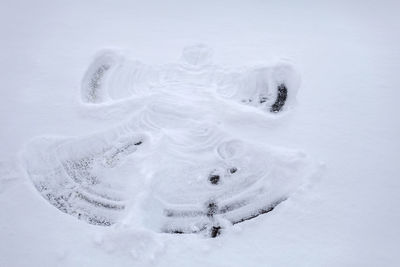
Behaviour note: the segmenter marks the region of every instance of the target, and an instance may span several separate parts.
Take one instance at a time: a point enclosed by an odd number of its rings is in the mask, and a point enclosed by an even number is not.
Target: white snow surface
[[[395,1],[335,1],[327,4],[317,1],[94,1],[70,2],[5,0],[0,3],[1,60],[0,151],[0,266],[399,266],[400,260],[397,252],[400,239],[400,184],[399,180],[400,136],[398,92],[400,61],[400,5]],[[213,216],[167,216],[168,212],[202,212],[211,200],[222,206],[236,203],[240,208]],[[269,110],[277,96],[276,87],[283,83],[288,87],[288,98],[282,111],[275,113]],[[278,205],[270,212],[237,224],[232,223],[278,201]],[[221,235],[210,239],[208,232],[213,223],[222,227]],[[218,174],[221,180],[216,186],[208,181],[211,174]],[[171,229],[181,229],[199,233],[171,234]]]

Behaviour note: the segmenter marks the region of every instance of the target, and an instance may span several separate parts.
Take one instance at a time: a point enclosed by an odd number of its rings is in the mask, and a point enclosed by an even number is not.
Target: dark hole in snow
[[[235,167],[233,167],[229,169],[229,173],[232,174],[236,173],[237,172],[237,168]]]
[[[280,84],[277,88],[278,92],[277,98],[274,104],[271,106],[270,111],[276,113],[280,111],[284,105],[286,101],[287,97],[287,89],[285,85],[284,84]]]
[[[269,99],[267,97],[261,96],[260,97],[259,102],[260,104],[264,103]]]
[[[210,231],[210,237],[213,238],[214,238],[220,235],[221,231],[221,227],[219,226],[213,226]]]
[[[220,176],[215,174],[213,174],[209,176],[209,179],[210,183],[215,185],[219,183],[220,179]]]
[[[175,231],[171,231],[170,233],[177,234],[183,234],[186,232],[179,230],[173,230]]]
[[[136,143],[133,144],[137,146],[142,144],[142,141],[140,141]]]
[[[212,217],[217,213],[218,207],[216,203],[214,202],[209,202],[207,205],[207,215],[208,217]]]

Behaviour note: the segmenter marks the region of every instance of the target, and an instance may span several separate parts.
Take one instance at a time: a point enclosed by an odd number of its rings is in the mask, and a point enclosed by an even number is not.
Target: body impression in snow
[[[125,59],[110,50],[100,53],[89,67],[83,79],[81,93],[83,105],[89,109],[106,109],[112,106],[125,105],[139,99],[140,107],[133,106],[128,118],[123,120],[120,126],[88,136],[66,137],[38,137],[28,144],[23,154],[27,173],[39,193],[57,209],[94,225],[108,226],[122,222],[149,229],[161,233],[204,233],[211,237],[217,237],[227,227],[249,220],[271,211],[302,186],[314,172],[314,164],[304,153],[286,149],[270,147],[234,137],[232,133],[224,130],[223,121],[242,113],[276,117],[276,113],[285,112],[294,101],[299,84],[297,74],[292,65],[280,62],[273,64],[233,70],[214,65],[211,61],[211,50],[202,44],[184,48],[181,63],[153,66]]]

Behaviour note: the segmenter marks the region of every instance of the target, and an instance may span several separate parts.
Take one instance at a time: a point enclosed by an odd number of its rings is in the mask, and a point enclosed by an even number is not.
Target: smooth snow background
[[[400,144],[399,107],[400,32],[399,5],[396,1],[357,1],[324,3],[315,1],[201,1],[197,2],[171,1],[91,1],[71,3],[58,1],[1,1],[0,14],[1,103],[0,108],[1,171],[0,190],[0,266],[142,266],[147,265],[172,266],[397,266],[400,262],[397,251],[400,240],[399,175]],[[326,163],[326,170],[320,181],[310,189],[296,196],[272,213],[242,225],[234,232],[213,240],[189,237],[173,237],[165,244],[160,244],[149,234],[128,232],[120,247],[106,248],[98,237],[104,230],[82,223],[50,206],[35,190],[28,180],[10,167],[24,144],[37,135],[79,135],[111,128],[113,122],[96,120],[83,114],[79,104],[79,88],[82,77],[93,56],[99,49],[114,48],[122,50],[131,57],[154,65],[176,61],[185,45],[202,42],[214,47],[214,61],[219,64],[236,66],[283,57],[295,62],[302,75],[302,84],[298,96],[298,104],[289,116],[267,131],[241,130],[244,136],[276,145],[304,150],[313,157]],[[133,258],[123,248],[133,243],[137,251],[142,251],[143,257]]]

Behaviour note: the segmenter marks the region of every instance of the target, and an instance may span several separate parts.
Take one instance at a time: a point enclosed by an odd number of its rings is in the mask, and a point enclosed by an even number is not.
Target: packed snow
[[[0,155],[0,266],[398,266],[400,262],[397,251],[400,240],[399,178],[400,132],[397,100],[399,79],[396,73],[400,66],[400,20],[396,13],[400,6],[395,2],[269,2],[203,1],[199,2],[167,1],[161,3],[132,1],[89,1],[82,3],[57,3],[42,0],[37,2],[3,1],[1,7],[2,102],[0,115],[2,148]]]

